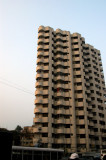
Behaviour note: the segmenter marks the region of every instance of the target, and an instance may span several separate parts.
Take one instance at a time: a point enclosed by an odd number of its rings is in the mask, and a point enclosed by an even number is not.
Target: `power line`
[[[28,89],[27,89],[24,87],[18,84],[14,83],[13,82],[6,79],[0,76],[0,78],[2,81],[6,81],[6,83],[8,83],[14,86],[18,86],[17,87],[27,91],[30,92],[32,92]]]
[[[29,94],[34,95],[33,93],[29,91],[24,89],[25,88],[20,88],[11,84],[4,82],[0,80],[0,84],[1,83],[12,88],[14,88],[21,91]]]

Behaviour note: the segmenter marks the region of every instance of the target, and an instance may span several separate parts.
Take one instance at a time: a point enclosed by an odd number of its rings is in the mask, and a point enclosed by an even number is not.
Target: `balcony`
[[[39,46],[39,43],[42,43],[43,44],[45,39],[43,37],[42,39],[38,39],[37,43]]]
[[[93,146],[95,146],[96,143],[95,140],[91,140],[90,144]]]
[[[36,71],[41,70],[43,70],[43,66],[39,65],[36,67]]]
[[[68,124],[72,123],[71,122],[71,120],[69,119],[65,119],[65,123]]]
[[[48,113],[48,108],[43,108],[42,111],[44,113]]]
[[[49,63],[49,58],[45,59],[43,59],[43,63]]]
[[[43,78],[49,78],[49,73],[45,73],[44,75],[43,73]]]
[[[60,109],[56,111],[56,114],[64,114],[64,109]]]
[[[69,89],[69,84],[64,84],[64,88],[67,89]]]
[[[59,101],[55,101],[55,105],[64,105],[64,101],[62,100],[57,100]]]
[[[83,98],[83,94],[75,94],[75,98]]]
[[[43,90],[43,94],[42,92],[43,95],[48,95],[49,94],[49,90],[47,89],[48,90]]]
[[[41,123],[42,121],[42,119],[40,118],[35,117],[34,119],[34,123]]]
[[[42,128],[41,132],[46,133],[48,132],[48,127],[42,127]]]
[[[56,73],[59,72],[64,72],[63,68],[56,68],[58,69],[54,71],[56,71]]]
[[[58,32],[60,36],[61,35],[62,37],[63,31],[60,29],[56,29],[56,35]],[[57,34],[56,38],[58,36]]]
[[[81,71],[74,71],[74,75],[81,75]]]
[[[38,81],[37,83],[36,81],[36,87],[39,86],[43,86],[43,82]]]
[[[45,33],[44,35],[45,37],[49,37],[50,35],[50,33]]]
[[[76,120],[76,124],[83,125],[85,124],[85,120],[83,119],[84,120],[78,119]]]
[[[47,81],[43,81],[43,86],[49,86],[49,82]]]
[[[60,124],[64,124],[64,119],[57,119],[56,118],[55,123]]]
[[[73,51],[74,56],[75,55],[78,55],[79,53],[79,51]]]
[[[91,112],[90,114],[89,112],[88,117],[92,119],[93,118],[93,114]]]
[[[86,90],[87,94],[90,94],[91,93],[90,90]]]
[[[80,61],[80,57],[73,57],[73,61]]]
[[[64,78],[65,81],[68,81],[69,79],[68,75],[67,77],[66,75]]]
[[[64,59],[63,58],[63,55],[59,54],[55,56],[55,59],[60,58]]]
[[[34,114],[38,113],[42,113],[42,109],[40,108],[35,108],[34,110]]]
[[[84,138],[78,138],[78,139],[77,143],[80,144],[86,144],[86,139]]]
[[[79,64],[73,64],[73,68],[80,68],[82,66]]]
[[[43,99],[43,104],[48,104],[49,102],[48,97],[47,99]]]
[[[84,115],[84,111],[76,111],[76,115],[83,116]],[[79,119],[79,121],[80,121],[80,120]]]
[[[35,95],[42,95],[43,93],[43,91],[41,90],[36,90],[35,93]]]
[[[37,50],[38,51],[39,51],[43,50],[44,46],[45,45],[38,45]]]
[[[61,35],[57,35],[56,38],[56,40],[59,39],[63,40],[63,37]]]
[[[37,43],[39,46],[39,43],[44,43],[42,44],[47,43],[49,43],[49,39],[41,38],[43,39],[38,39]]]
[[[86,82],[86,86],[89,87],[90,85],[90,83]]]
[[[57,138],[59,139],[55,139],[55,143],[59,144],[63,144],[64,143],[64,139],[60,138],[62,139]]]
[[[70,97],[70,96],[69,92],[64,92],[64,97]]]
[[[69,109],[66,110],[65,108],[65,115],[70,115],[71,114]]]
[[[59,134],[63,134],[64,132],[64,128],[59,128],[55,130],[55,133]]]
[[[48,137],[42,137],[42,143],[48,143],[49,141]]]
[[[40,38],[44,38],[44,32],[40,32],[42,33],[38,33],[38,40]]]
[[[65,143],[67,144],[71,144],[71,139],[69,138],[65,138]]]
[[[70,102],[68,101],[64,101],[64,105],[69,106],[70,104]]]
[[[68,47],[67,49],[63,49],[63,51],[64,53],[68,53]],[[67,59],[65,56],[64,59],[66,58]]]
[[[44,59],[45,58],[38,58],[37,61],[37,65],[39,63],[43,63]]]
[[[49,121],[48,117],[42,117],[42,122],[45,123]]]
[[[49,70],[49,66],[43,66],[43,70]]]
[[[44,49],[49,49],[49,43],[48,45],[44,45],[43,48]]]
[[[54,64],[57,65],[63,65],[64,66],[63,62],[62,61],[58,61]]]
[[[79,45],[72,45],[72,49],[79,49]]]
[[[40,129],[38,129],[42,127],[37,128],[39,127],[35,128],[34,126],[33,131],[33,133],[39,133],[40,131]]]
[[[78,129],[76,130],[77,134],[85,134],[85,132],[86,134],[85,129]]]
[[[91,135],[95,135],[95,132],[92,130],[88,130],[88,134]]]
[[[38,29],[38,32],[46,30],[45,29],[45,27],[44,26],[40,26]]]
[[[37,57],[42,56],[40,57],[44,56],[44,53],[41,51],[40,51],[37,53]]]
[[[43,74],[41,73],[37,73],[36,75],[36,79],[41,78],[43,78]]]
[[[86,70],[84,71],[88,73],[88,69],[87,68],[83,69]]]
[[[87,101],[91,102],[91,98],[89,97],[87,97]]]
[[[59,91],[53,95],[56,97],[58,97],[62,96],[63,97],[64,96],[64,92],[60,91]]]
[[[74,82],[82,82],[82,79],[80,78],[74,78]]]
[[[66,134],[70,134],[71,133],[71,129],[70,128],[66,128],[65,131]]]
[[[102,66],[102,62],[99,62],[99,66]]]
[[[63,64],[64,66],[68,66],[68,62],[64,62]]]
[[[76,106],[80,107],[84,106],[83,102],[75,102]]]
[[[55,86],[58,88],[64,88],[64,84],[59,83]]]
[[[45,56],[49,56],[50,53],[49,52],[45,52],[44,55]]]
[[[68,55],[64,55],[64,59],[68,59]]]
[[[56,80],[64,80],[64,76],[57,75],[59,76],[53,78]]]
[[[88,79],[89,81],[89,76],[87,75],[86,74],[85,79]]]
[[[91,121],[89,121],[88,124],[90,126],[94,126],[94,123]]]
[[[42,104],[42,100],[40,98],[36,98],[38,99],[35,99],[35,104]]]
[[[78,39],[72,39],[73,44],[74,42],[78,42]]]

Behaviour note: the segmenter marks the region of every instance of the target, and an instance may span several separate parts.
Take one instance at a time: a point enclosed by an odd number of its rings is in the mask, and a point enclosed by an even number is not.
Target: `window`
[[[74,78],[81,78],[81,75],[74,75]]]
[[[73,61],[73,64],[80,64],[80,61]]]
[[[73,51],[79,51],[79,48],[75,48],[73,49],[71,50]]]
[[[83,85],[82,84],[82,82],[77,82],[79,83],[74,83],[74,85],[79,86]]]
[[[46,98],[48,98],[48,95],[43,95],[44,100]]]
[[[48,123],[42,123],[42,127],[48,127]]]
[[[42,137],[48,137],[48,133],[42,133]]]
[[[86,138],[86,135],[84,134],[80,134],[80,138]]]
[[[76,35],[75,37],[71,37],[71,39],[78,39],[78,37]]]
[[[70,138],[70,134],[65,134],[65,138]]]

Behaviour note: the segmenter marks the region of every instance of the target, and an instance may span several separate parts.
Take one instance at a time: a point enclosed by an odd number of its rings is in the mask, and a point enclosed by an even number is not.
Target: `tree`
[[[21,132],[23,128],[21,126],[17,125],[17,128],[16,126],[15,131],[19,132],[20,133]]]

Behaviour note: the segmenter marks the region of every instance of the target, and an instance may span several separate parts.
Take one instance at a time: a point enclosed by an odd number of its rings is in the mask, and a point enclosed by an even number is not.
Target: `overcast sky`
[[[101,51],[103,65],[105,77],[106,77],[106,0],[0,0],[0,126],[9,129],[15,129],[17,125],[23,126],[30,126],[33,124],[34,112],[34,103],[35,95],[34,97],[35,87],[36,66],[37,44],[37,33],[39,25],[49,26],[55,29],[60,28],[60,29],[70,31],[71,33],[76,32],[80,33],[84,38],[85,36],[85,41]]]

